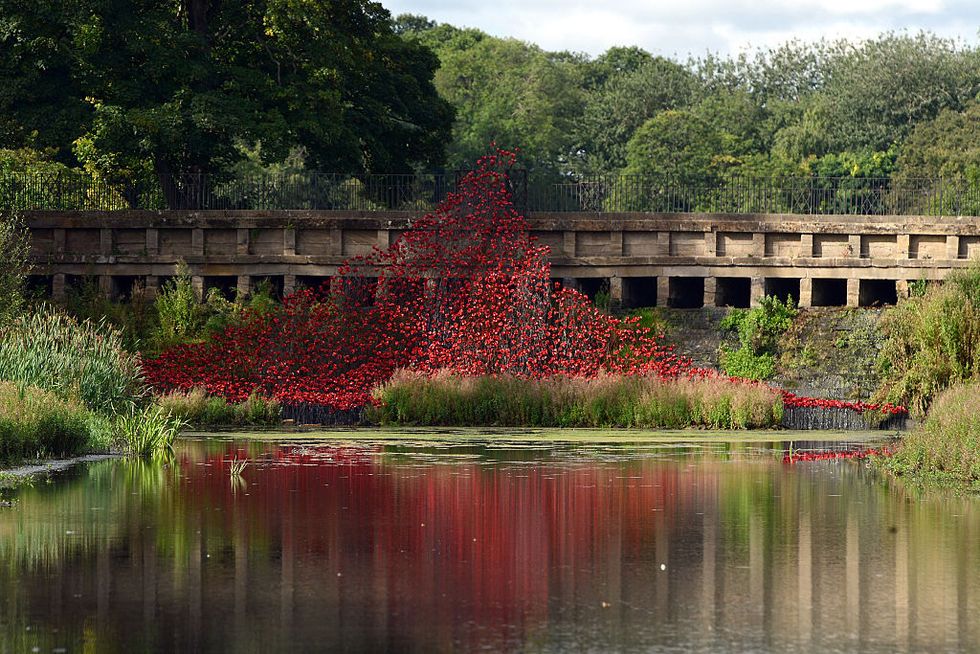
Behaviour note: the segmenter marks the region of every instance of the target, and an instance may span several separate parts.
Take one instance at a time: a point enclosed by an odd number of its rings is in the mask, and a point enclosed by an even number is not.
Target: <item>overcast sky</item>
[[[596,55],[615,45],[637,45],[653,53],[682,58],[711,51],[726,54],[773,45],[794,38],[810,41],[824,37],[861,39],[889,30],[917,32],[922,29],[976,43],[980,19],[980,0],[726,0],[624,0],[605,2],[598,0],[380,0],[393,14],[413,13],[462,27],[475,27],[497,36],[509,36],[535,43],[548,50],[568,50]]]

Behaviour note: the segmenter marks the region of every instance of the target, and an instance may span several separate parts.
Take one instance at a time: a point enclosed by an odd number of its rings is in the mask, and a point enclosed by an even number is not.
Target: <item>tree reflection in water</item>
[[[779,445],[656,446],[538,447],[247,443],[186,442],[171,465],[119,460],[100,462],[19,492],[16,505],[0,512],[0,651],[94,647],[100,651],[171,650],[330,650],[379,651],[657,649],[853,650],[974,649],[980,646],[980,513],[975,498],[916,497],[881,480],[859,460],[785,465]],[[247,455],[252,462],[243,474],[245,486],[229,484],[231,460]]]

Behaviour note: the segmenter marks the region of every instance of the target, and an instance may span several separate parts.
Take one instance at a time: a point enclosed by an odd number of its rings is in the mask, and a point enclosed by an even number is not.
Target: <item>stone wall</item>
[[[980,254],[980,218],[960,217],[803,216],[791,215],[534,213],[528,218],[533,235],[551,248],[554,278],[592,294],[605,292],[615,306],[753,306],[765,294],[792,295],[801,306],[867,306],[890,303],[906,292],[910,281],[939,279]],[[36,270],[35,282],[57,297],[84,278],[95,278],[106,294],[125,295],[135,280],[144,283],[151,295],[164,279],[173,275],[178,261],[187,262],[199,291],[209,286],[246,291],[258,280],[267,279],[281,292],[329,280],[346,258],[387,246],[409,227],[413,214],[405,212],[257,211],[120,211],[112,212],[39,212],[28,215]]]

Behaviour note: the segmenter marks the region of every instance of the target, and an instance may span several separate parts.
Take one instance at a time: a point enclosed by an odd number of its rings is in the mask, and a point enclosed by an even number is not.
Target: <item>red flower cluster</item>
[[[536,378],[558,375],[594,376],[601,372],[674,376],[690,373],[692,364],[661,343],[660,336],[631,318],[618,319],[599,312],[583,294],[551,284],[548,249],[534,243],[524,218],[514,209],[507,185],[507,170],[515,161],[513,152],[499,151],[478,161],[477,169],[462,179],[459,189],[430,214],[419,219],[389,248],[346,261],[330,286],[291,294],[271,314],[249,316],[205,343],[178,346],[145,363],[148,381],[160,391],[197,388],[238,402],[255,391],[289,404],[313,404],[345,411],[368,404],[372,388],[387,380],[398,367],[427,371],[446,369],[465,375],[507,374]]]
[[[867,448],[869,449],[857,450],[810,452],[797,452],[784,455],[783,460],[784,463],[794,464],[800,462],[807,462],[825,460],[848,459],[862,459],[874,456],[891,456],[894,452],[888,448]]]
[[[346,412],[370,404],[372,388],[388,380],[398,367],[428,372],[443,369],[466,375],[512,375],[539,379],[559,375],[593,377],[601,372],[699,378],[719,376],[715,370],[698,369],[663,343],[660,335],[639,325],[639,318],[615,318],[599,312],[584,294],[552,284],[547,247],[538,245],[530,235],[528,225],[512,204],[506,171],[515,163],[515,153],[501,150],[482,159],[435,211],[415,221],[389,248],[347,260],[331,285],[290,294],[278,308],[264,315],[251,315],[207,342],[177,346],[144,363],[148,381],[159,391],[203,389],[210,394],[241,402],[255,391],[290,405],[316,405]],[[860,411],[876,408],[902,414],[904,408],[804,398],[784,392],[784,402],[790,406],[844,407]]]
[[[798,396],[788,391],[780,391],[783,397],[783,403],[785,407],[818,408],[827,409],[838,408],[851,410],[862,413],[869,411],[879,411],[888,415],[907,415],[908,411],[905,407],[887,403],[880,404],[820,398]]]

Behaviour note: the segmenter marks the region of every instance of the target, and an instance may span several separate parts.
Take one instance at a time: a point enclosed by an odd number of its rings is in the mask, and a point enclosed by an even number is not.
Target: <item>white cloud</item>
[[[945,36],[958,37],[974,43],[980,23],[980,5],[972,0],[713,0],[626,0],[602,5],[592,0],[498,0],[492,3],[473,0],[381,0],[393,14],[406,13],[423,14],[436,21],[481,29],[498,36],[509,36],[536,43],[548,50],[568,50],[598,54],[615,45],[637,45],[657,54],[684,56],[709,51],[729,53],[750,47],[764,47],[791,39],[814,40],[821,38],[867,38],[886,30],[930,30]]]

